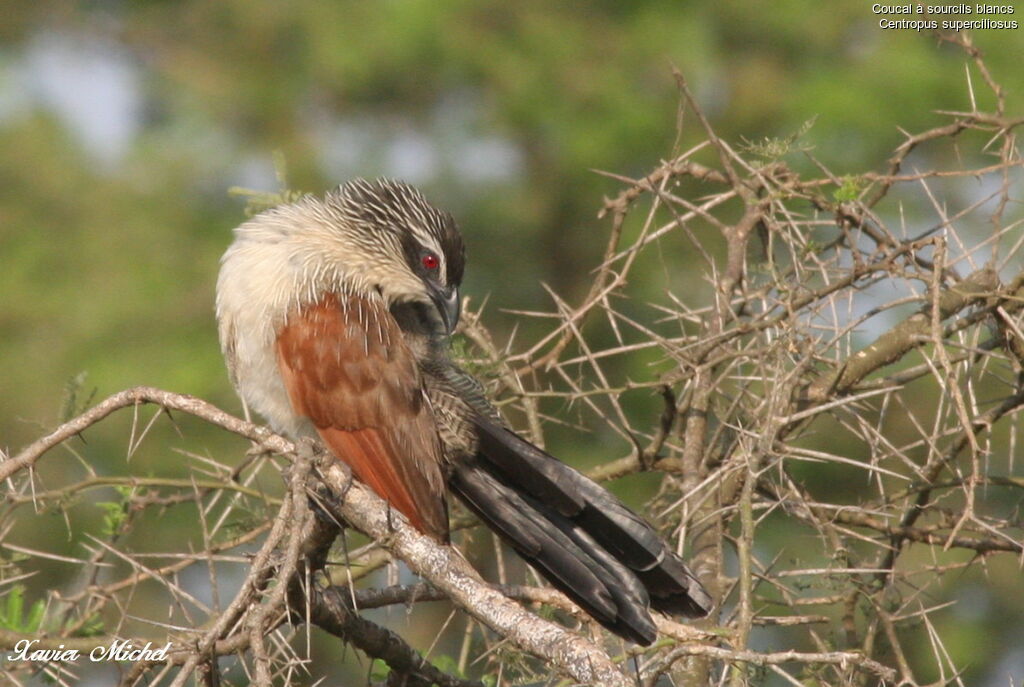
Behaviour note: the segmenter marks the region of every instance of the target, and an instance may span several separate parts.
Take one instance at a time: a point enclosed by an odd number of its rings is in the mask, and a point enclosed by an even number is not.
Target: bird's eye
[[[439,266],[439,260],[437,256],[432,253],[427,253],[422,256],[421,261],[424,268],[431,271],[436,270]]]

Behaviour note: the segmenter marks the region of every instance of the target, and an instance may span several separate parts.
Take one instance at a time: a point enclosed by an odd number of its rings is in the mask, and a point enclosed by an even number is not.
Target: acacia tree
[[[663,640],[644,650],[608,641],[564,596],[539,585],[485,583],[461,555],[418,534],[330,458],[194,398],[148,387],[125,390],[90,407],[0,464],[6,499],[0,515],[0,648],[91,650],[119,639],[170,647],[166,657],[120,664],[119,684],[287,684],[318,679],[337,656],[310,661],[309,634],[327,632],[373,659],[368,680],[407,685],[458,685],[537,680],[613,685],[752,683],[855,685],[959,682],[943,611],[951,579],[1007,568],[1017,575],[1024,547],[1018,510],[1024,481],[1012,475],[1024,396],[1024,233],[1018,196],[1022,165],[1014,135],[1024,119],[1005,112],[1005,95],[968,39],[957,37],[984,92],[970,92],[971,111],[941,113],[941,125],[906,136],[879,172],[838,175],[819,163],[801,138],[734,143],[720,139],[679,74],[684,128],[702,131],[701,143],[673,155],[639,180],[618,176],[623,190],[600,209],[607,245],[583,302],[572,306],[554,295],[555,311],[543,314],[551,328],[537,341],[498,344],[479,309],[467,306],[457,352],[534,442],[544,445],[549,399],[572,403],[578,420],[618,439],[625,455],[591,471],[601,481],[642,472],[660,477],[645,514],[683,549],[718,604],[710,619],[686,625],[658,618]],[[244,456],[212,458],[186,447],[191,477],[174,479],[136,474],[100,475],[75,455],[75,438],[121,409],[131,414],[127,458],[144,449],[151,426],[192,416],[252,441]],[[445,598],[457,606],[463,647],[451,665],[434,665],[397,632],[365,616],[368,610],[397,605],[417,608]],[[86,556],[69,558],[22,539],[33,513],[66,513],[113,487],[118,491],[92,529],[66,515],[66,528],[86,541]],[[40,653],[36,661],[8,661],[4,674],[17,685],[39,674],[73,686],[88,672],[86,664]],[[79,568],[77,584],[26,600],[25,580],[60,563]],[[155,537],[162,514],[186,510],[192,526],[183,536]],[[454,545],[464,548],[481,535],[473,517],[456,510]],[[642,293],[629,277],[653,269],[665,274],[664,291]],[[384,580],[374,572],[399,559],[424,581]],[[681,252],[692,254],[700,268],[677,272]]]

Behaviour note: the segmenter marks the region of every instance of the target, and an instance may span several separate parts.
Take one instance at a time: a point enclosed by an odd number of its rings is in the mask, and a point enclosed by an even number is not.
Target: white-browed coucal
[[[448,494],[453,493],[558,588],[610,631],[640,644],[651,644],[657,633],[648,609],[695,618],[708,613],[712,601],[695,577],[649,525],[605,489],[509,430],[478,382],[450,360],[448,343],[459,317],[459,290],[464,268],[464,245],[452,216],[431,206],[417,190],[401,182],[355,180],[321,198],[309,196],[259,214],[236,228],[234,241],[223,257],[216,290],[220,339],[232,380],[248,406],[263,415],[274,429],[295,438],[316,437],[363,481],[421,531],[441,541],[448,542]]]

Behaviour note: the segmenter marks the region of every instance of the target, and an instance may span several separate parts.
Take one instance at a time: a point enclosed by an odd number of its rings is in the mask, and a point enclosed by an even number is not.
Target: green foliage
[[[7,593],[6,597],[0,605],[0,628],[23,635],[31,635],[39,632],[43,621],[45,610],[45,603],[41,600],[35,601],[30,607],[26,616],[24,607],[25,601],[25,586],[16,583]]]
[[[821,250],[824,244],[812,239],[807,241],[804,249],[803,256],[813,255]],[[783,290],[787,288],[785,284],[778,284],[778,289]]]
[[[431,658],[431,660],[434,666],[444,673],[461,678],[466,678],[465,674],[459,669],[458,660],[453,656],[446,654],[441,654]]]
[[[383,683],[387,678],[390,673],[390,668],[383,660],[375,658],[372,661],[369,672],[371,680],[376,683]]]
[[[457,334],[451,337],[450,355],[460,366],[484,384],[498,374],[497,365],[474,356],[472,352],[473,346],[469,340],[463,334]]]
[[[88,395],[83,398],[81,396],[88,376],[87,372],[83,371],[70,378],[65,384],[63,401],[61,406],[60,417],[61,421],[67,421],[89,407],[94,399],[97,391],[96,386],[89,390]]]
[[[838,202],[852,202],[858,198],[863,189],[863,180],[859,177],[848,175],[842,178],[840,186],[833,191],[833,198]]]
[[[38,599],[25,609],[27,588],[23,585],[15,584],[0,601],[0,630],[4,630],[24,636],[37,636],[45,631],[46,610],[47,606],[43,599]],[[92,615],[75,630],[74,636],[87,637],[102,635],[106,628],[100,615],[96,613]],[[67,624],[72,625],[75,621],[68,619]]]
[[[439,670],[446,674],[460,678],[466,677],[459,667],[457,659],[447,654],[441,654],[431,658],[432,664]],[[370,668],[370,677],[373,682],[382,684],[385,683],[391,672],[390,668],[385,662],[380,659],[373,659]]]
[[[809,151],[814,147],[807,143],[797,145],[797,141],[806,135],[813,127],[818,117],[813,117],[802,124],[798,130],[784,137],[766,137],[758,142],[752,141],[742,138],[743,144],[740,149],[769,161],[776,161],[794,152],[804,152]]]
[[[231,187],[228,191],[231,196],[244,198],[246,200],[245,215],[251,217],[275,207],[293,202],[301,198],[304,194],[300,192],[286,190],[274,192],[261,191],[239,187]]]
[[[95,503],[103,512],[103,517],[101,531],[105,537],[111,538],[120,534],[128,519],[130,503],[133,497],[141,494],[143,490],[137,491],[135,487],[121,486],[113,487],[122,498],[118,501],[108,501]]]
[[[98,612],[88,617],[80,626],[75,635],[81,637],[91,637],[104,635],[106,628],[101,615]]]
[[[246,199],[245,214],[250,217],[254,216],[266,210],[271,209],[279,205],[291,203],[303,197],[307,193],[289,189],[287,177],[287,163],[284,153],[279,150],[274,152],[274,167],[279,189],[278,191],[262,191],[235,186],[228,189],[228,193],[232,196]]]

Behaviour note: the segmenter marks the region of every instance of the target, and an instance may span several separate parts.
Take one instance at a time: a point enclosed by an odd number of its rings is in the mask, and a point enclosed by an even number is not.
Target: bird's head
[[[356,179],[321,197],[306,196],[294,203],[279,206],[257,216],[236,229],[236,240],[223,259],[219,302],[236,298],[266,304],[265,313],[276,318],[303,304],[317,302],[326,291],[347,292],[382,298],[389,308],[413,307],[431,331],[451,333],[459,320],[459,290],[464,268],[464,244],[452,216],[430,205],[418,190],[407,184],[387,179],[368,180]]]
[[[324,197],[324,204],[341,214],[344,219],[342,232],[347,242],[363,254],[366,268],[361,275],[369,288],[377,290],[390,305],[419,304],[436,313],[448,334],[456,328],[460,313],[459,288],[464,270],[464,244],[453,217],[429,204],[419,191],[406,183],[385,179],[370,181],[357,178]]]

